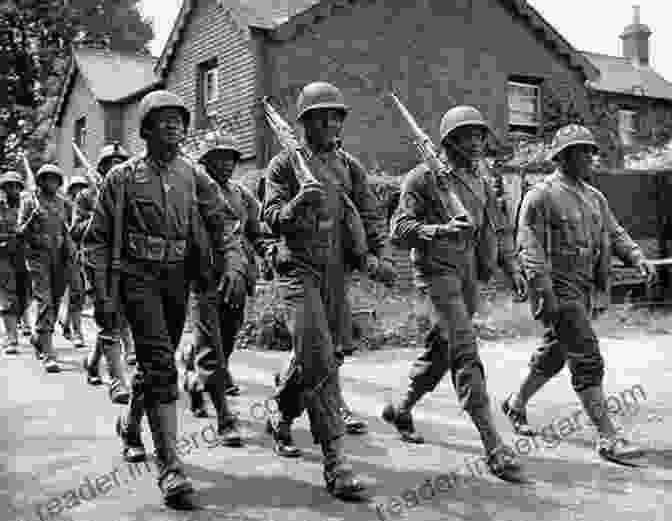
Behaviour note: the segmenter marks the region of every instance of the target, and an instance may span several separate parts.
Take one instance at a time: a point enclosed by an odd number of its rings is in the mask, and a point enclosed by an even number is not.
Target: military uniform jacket
[[[288,152],[283,151],[272,159],[267,169],[265,185],[265,199],[262,216],[274,233],[283,237],[276,246],[278,250],[277,257],[283,259],[289,259],[320,268],[335,260],[331,257],[335,254],[341,255],[341,252],[335,252],[330,242],[331,233],[326,225],[328,221],[317,215],[306,215],[306,219],[316,221],[307,225],[296,227],[296,223],[283,223],[281,219],[281,211],[299,192],[300,186]],[[359,213],[365,229],[369,251],[375,255],[386,257],[386,225],[384,212],[380,211],[378,202],[367,181],[367,174],[360,162],[351,155],[339,148],[334,151],[318,155],[312,162],[322,165],[321,170],[325,178],[320,179],[320,172],[316,170],[312,172],[320,181],[334,184],[351,198]],[[340,236],[346,245],[348,240],[343,210],[335,217],[336,223],[343,232]],[[346,262],[353,261],[346,256],[342,260]]]
[[[69,231],[69,224],[72,217],[72,203],[57,192],[53,197],[46,197],[39,188],[36,192],[22,192],[18,221],[18,228],[26,243],[28,256],[42,252],[49,252],[62,254],[65,260],[71,260],[74,250]]]
[[[402,185],[399,205],[392,219],[391,237],[394,244],[411,250],[411,257],[417,275],[421,278],[456,269],[464,262],[464,254],[470,247],[475,246],[480,279],[486,282],[494,271],[499,260],[505,270],[510,273],[518,270],[511,229],[502,225],[494,194],[488,181],[478,172],[472,173],[460,169],[434,174],[425,163],[421,163],[407,174]],[[448,190],[453,190],[469,213],[476,230],[473,240],[449,238],[435,238],[430,241],[424,240],[421,233],[424,226],[446,224],[446,215],[453,217],[444,203]],[[509,233],[505,240],[498,241],[498,233]]]
[[[19,211],[19,206],[10,206],[4,191],[0,190],[0,262],[3,267],[5,262],[14,263],[17,257],[21,255],[23,249],[21,240],[18,235],[17,227]]]
[[[133,271],[138,264],[167,265],[195,260],[188,274],[194,280],[205,273],[222,273],[226,270],[239,272],[244,275],[244,253],[238,237],[234,233],[237,220],[226,203],[219,187],[200,165],[181,155],[166,163],[159,163],[145,155],[136,157],[110,170],[103,183],[92,219],[84,238],[84,244],[97,274],[107,272],[110,266],[114,233],[115,204],[125,192],[125,205],[123,209],[123,269]]]
[[[519,220],[519,237],[523,267],[530,280],[536,277],[550,278],[554,288],[567,291],[601,289],[605,287],[612,253],[628,264],[635,265],[644,258],[642,251],[618,222],[610,209],[606,198],[598,189],[583,181],[575,181],[560,172],[556,172],[531,188],[524,199]]]

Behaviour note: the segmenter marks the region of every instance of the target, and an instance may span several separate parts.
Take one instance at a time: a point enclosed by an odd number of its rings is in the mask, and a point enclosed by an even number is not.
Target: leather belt
[[[157,262],[181,262],[186,258],[187,242],[185,239],[168,239],[161,237],[130,233],[128,236],[128,241],[127,250],[129,257],[138,260],[143,260]]]

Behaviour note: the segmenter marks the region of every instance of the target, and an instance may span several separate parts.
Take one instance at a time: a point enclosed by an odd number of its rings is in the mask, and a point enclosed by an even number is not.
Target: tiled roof
[[[156,84],[158,80],[153,71],[156,61],[152,56],[119,53],[95,49],[75,50],[75,59],[82,75],[87,82],[97,100],[104,102],[116,102],[127,98]]]
[[[56,109],[56,124],[59,124],[64,111],[77,74],[81,74],[96,100],[100,102],[121,102],[136,95],[143,93],[159,83],[158,79],[154,72],[156,58],[151,56],[116,52],[100,49],[76,49],[73,53]]]
[[[588,84],[594,89],[599,91],[625,94],[670,100],[672,100],[672,84],[666,80],[650,66],[637,66],[630,59],[588,52],[582,52],[600,71],[600,76]]]

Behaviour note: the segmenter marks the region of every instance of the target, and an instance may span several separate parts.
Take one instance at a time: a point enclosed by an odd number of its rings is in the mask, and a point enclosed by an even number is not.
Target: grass
[[[430,324],[429,311],[426,304],[415,292],[405,293],[386,289],[365,279],[356,279],[350,284],[349,293],[356,325],[355,337],[357,348],[364,350],[374,350],[386,348],[422,346]],[[543,330],[542,325],[532,319],[528,302],[517,303],[505,292],[486,295],[482,298],[481,308],[473,319],[479,336],[482,340],[518,339],[539,337]],[[593,321],[598,336],[626,337],[630,335],[672,335],[672,310],[652,310],[627,301],[622,304],[613,304]],[[254,304],[255,312],[248,313],[250,320],[246,327],[248,333],[241,335],[239,346],[267,348],[272,334],[267,333],[261,345],[256,342],[259,325],[254,322],[262,310],[268,324],[269,315],[277,306],[273,304],[272,293],[258,295]]]

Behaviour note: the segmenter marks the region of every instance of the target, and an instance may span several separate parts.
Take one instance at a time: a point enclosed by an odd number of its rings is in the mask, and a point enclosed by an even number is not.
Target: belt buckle
[[[146,238],[147,250],[147,259],[151,261],[163,261],[165,257],[166,253],[166,240],[160,237],[153,237],[149,236]]]

